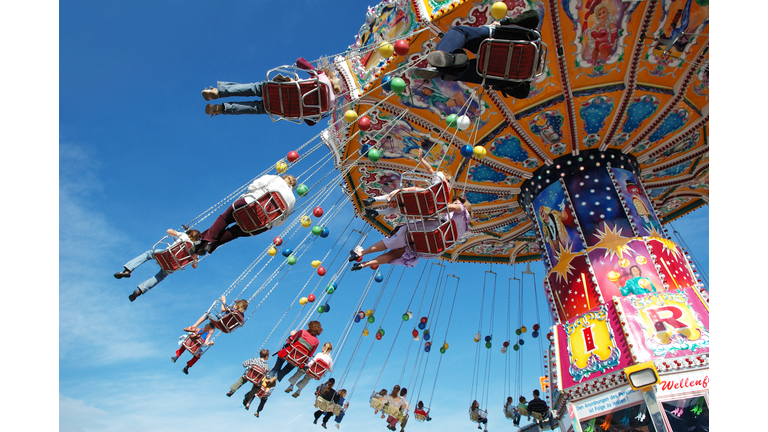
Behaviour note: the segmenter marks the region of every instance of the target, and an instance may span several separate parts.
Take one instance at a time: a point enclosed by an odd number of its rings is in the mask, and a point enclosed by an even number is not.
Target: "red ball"
[[[422,317],[420,320],[421,323],[425,323],[426,325],[427,321],[427,317]]]
[[[362,256],[360,257],[359,257],[354,261],[358,262],[362,262]]]
[[[314,207],[313,214],[314,216],[319,218],[322,217],[323,213],[324,213],[322,208],[320,207],[316,207],[315,209]]]
[[[377,340],[381,340],[382,338],[382,337],[381,333],[376,333],[375,337]]]
[[[310,303],[315,301],[315,297],[314,294],[310,294],[307,298],[308,302],[310,302]]]
[[[288,161],[292,163],[299,159],[299,155],[298,152],[294,151],[292,151],[288,153],[287,156]]]
[[[407,55],[409,50],[409,43],[404,40],[397,40],[394,45],[394,49],[397,54],[397,55],[402,56]]]
[[[412,331],[412,335],[414,338],[418,336],[419,334],[417,330],[415,329]]]
[[[363,116],[358,119],[358,126],[360,130],[365,131],[369,130],[371,126],[371,122],[369,118],[367,116]]]
[[[373,264],[369,266],[372,270],[377,270],[379,267],[379,265],[377,264]]]
[[[324,276],[326,274],[326,270],[325,268],[321,266],[322,267],[318,267],[317,272],[318,275],[320,276]]]
[[[276,246],[281,246],[283,242],[283,239],[279,236],[278,236],[273,239],[273,244]]]

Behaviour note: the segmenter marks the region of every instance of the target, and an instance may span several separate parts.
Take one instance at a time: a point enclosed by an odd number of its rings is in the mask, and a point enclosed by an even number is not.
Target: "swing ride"
[[[297,164],[315,162],[297,177],[297,206],[288,216],[283,196],[271,192],[234,211],[237,226],[250,235],[278,228],[274,238],[222,295],[248,300],[250,314],[218,316],[214,338],[244,326],[296,264],[321,240],[332,235],[336,240],[321,259],[311,261],[316,271],[301,288],[260,347],[266,347],[277,328],[286,328],[273,353],[282,348],[290,331],[301,329],[331,308],[330,303],[352,265],[342,254],[364,243],[374,229],[388,236],[400,225],[406,226],[409,250],[418,257],[491,264],[484,275],[470,401],[470,421],[487,424],[493,357],[493,334],[498,274],[492,264],[516,264],[542,259],[547,272],[541,285],[552,315],[543,320],[538,311],[539,286],[530,268],[508,279],[505,338],[502,344],[505,395],[524,395],[523,377],[538,373],[552,412],[530,411],[523,405],[515,412],[534,421],[520,430],[549,429],[549,415],[561,430],[595,432],[596,427],[669,431],[692,403],[700,413],[708,402],[707,384],[686,388],[633,381],[634,368],[645,367],[662,383],[706,381],[709,359],[709,298],[688,255],[662,226],[708,203],[708,2],[704,0],[671,2],[606,0],[525,1],[387,0],[372,8],[354,44],[331,64],[344,85],[333,106],[327,105],[327,88],[316,78],[300,79],[295,66],[283,66],[268,71],[263,104],[272,119],[296,122],[328,120],[330,126],[256,177],[296,171]],[[425,264],[408,303],[396,331],[369,400],[370,407],[390,417],[387,422],[427,421],[436,386],[461,279],[440,261]],[[420,78],[415,72],[428,66],[426,57],[451,26],[483,26],[527,10],[537,11],[541,22],[528,41],[487,40],[480,46],[475,64],[480,77],[531,85],[527,99],[509,97],[500,89],[467,82]],[[351,356],[336,381],[337,388],[348,385],[347,401],[353,397],[368,355],[355,378],[349,380],[353,359],[372,330],[370,348],[390,335],[382,327],[407,269],[403,267],[386,307],[380,307],[395,268],[382,272],[376,264],[365,287],[338,304],[352,316],[340,334],[334,356]],[[399,381],[403,383],[407,366],[413,366],[408,387],[424,405],[418,414],[395,395],[380,398],[377,389],[399,334],[416,317]],[[331,234],[327,227],[349,200],[368,225]],[[193,261],[191,248],[183,243],[154,256],[163,269],[176,270]],[[394,196],[399,213],[373,216],[363,212],[365,200],[408,187]],[[461,237],[448,209],[456,194],[473,205],[468,232]],[[306,366],[314,346],[297,337],[286,349],[285,361],[296,367]],[[239,197],[250,181],[184,226],[192,228]],[[544,354],[538,371],[529,370],[520,357],[527,341]],[[316,381],[330,378],[329,364],[319,361],[305,372]],[[191,334],[183,346],[198,358],[209,349]],[[314,404],[320,411],[341,414],[344,407],[318,396]],[[535,317],[523,315],[523,290],[535,293]],[[442,338],[433,378],[426,382],[433,343]],[[252,366],[245,378],[256,385],[270,372]],[[453,181],[436,181],[420,171],[448,172]],[[519,308],[514,331],[512,324],[513,291]],[[298,312],[287,328],[282,322],[298,303]],[[504,415],[518,426],[520,417],[505,408]],[[339,184],[343,192],[335,203],[327,204]],[[417,164],[422,149],[431,170]],[[330,150],[325,156],[307,158],[322,147]],[[323,168],[329,173],[308,185]],[[221,303],[216,299],[207,312],[212,314]]]

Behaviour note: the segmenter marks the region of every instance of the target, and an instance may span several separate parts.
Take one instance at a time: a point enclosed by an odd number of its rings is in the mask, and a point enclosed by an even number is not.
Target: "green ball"
[[[408,321],[409,319],[409,317],[407,313],[403,314],[402,317],[403,321]]]
[[[487,349],[488,348],[490,349],[492,345],[492,343],[491,342],[487,342],[485,345]]]
[[[440,353],[443,354],[446,352],[446,349],[443,347],[440,348]]]
[[[374,316],[372,315],[367,318],[367,319],[369,323],[373,323],[375,320]]]
[[[513,348],[515,351],[519,350],[519,345],[515,344],[513,347]]]
[[[390,85],[391,89],[394,93],[399,94],[403,93],[405,91],[406,85],[405,81],[401,78],[398,77],[391,80]]]
[[[382,329],[379,329],[378,332],[379,333],[383,336],[385,333],[386,332]]]
[[[295,264],[297,260],[295,256],[292,255],[287,258],[287,262],[289,265],[293,265]]]
[[[424,329],[423,331],[423,335],[424,333],[425,335],[430,333],[429,329]]]
[[[324,313],[325,309],[323,305],[322,305],[318,307],[317,310],[320,313]]]
[[[308,188],[305,184],[301,184],[296,187],[296,193],[301,197],[307,194],[308,190]]]
[[[380,151],[374,148],[375,149],[370,149],[367,154],[368,158],[373,162],[376,162],[381,158]]]
[[[312,233],[316,236],[317,236],[321,235],[323,231],[323,227],[322,227],[318,225],[312,228]]]
[[[522,332],[521,329],[518,329],[515,331],[516,335],[521,335]]]
[[[457,126],[457,120],[458,116],[455,114],[451,114],[446,117],[446,121],[449,127],[454,128]]]
[[[336,289],[332,286],[328,286],[326,289],[326,291],[328,294],[332,294],[335,290]]]

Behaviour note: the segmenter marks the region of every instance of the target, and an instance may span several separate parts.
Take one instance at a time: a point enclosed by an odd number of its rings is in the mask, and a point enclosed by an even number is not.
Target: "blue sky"
[[[48,163],[54,173],[58,163],[59,245],[58,278],[47,279],[50,287],[58,283],[58,308],[51,306],[51,317],[58,317],[58,377],[59,429],[65,431],[196,430],[263,426],[298,431],[311,426],[313,404],[310,387],[296,400],[281,392],[288,383],[281,382],[258,420],[239,403],[248,386],[229,398],[223,395],[242,372],[241,363],[254,355],[307,280],[311,289],[318,280],[308,262],[324,255],[353,216],[349,203],[329,226],[330,238],[318,239],[243,328],[222,337],[185,376],[170,360],[182,328],[192,323],[268,245],[272,235],[234,241],[202,262],[198,269],[176,273],[132,304],[126,299],[137,283],[157,271],[153,262],[140,267],[130,279],[117,281],[112,276],[126,261],[151,247],[170,228],[178,228],[321,131],[322,125],[311,127],[284,122],[273,123],[267,116],[206,117],[200,91],[218,80],[248,82],[263,79],[271,67],[342,52],[351,42],[365,18],[366,3],[350,1],[324,2],[135,2],[116,4],[91,1],[71,1],[61,5],[59,21],[58,137],[48,135],[45,142],[58,142],[58,151]],[[483,276],[488,266],[460,263],[454,271],[461,279],[447,339],[451,347],[443,357],[432,403],[432,423],[411,423],[407,428],[431,431],[455,426],[472,429],[466,411],[471,400],[482,396],[473,392],[474,335],[478,330]],[[382,326],[388,333],[370,349],[376,325],[355,354],[343,387],[350,389],[361,371],[343,428],[383,428],[383,421],[368,408],[367,398],[373,390],[412,382],[413,350],[409,357],[403,382],[399,381],[412,327],[404,326],[388,361],[384,362],[423,267],[434,263],[423,261],[419,267],[406,270]],[[490,429],[511,427],[500,413],[506,386],[503,363],[508,359],[497,350],[505,337],[506,307],[500,303],[496,306],[490,374],[481,367],[476,373],[493,377],[479,387],[488,389]],[[372,273],[348,273],[330,302],[334,309],[321,318],[326,330],[320,339],[335,343]],[[706,270],[709,266],[709,210],[707,206],[674,223]],[[523,395],[537,386],[541,358],[538,346],[530,337],[525,345]],[[338,378],[344,372],[363,323],[355,324],[334,374]],[[439,353],[432,350],[420,399],[429,399]],[[512,267],[493,266],[498,275],[496,299],[505,298],[508,278],[514,276]],[[298,311],[291,309],[265,346],[273,351]],[[517,322],[517,310],[526,309],[525,325],[533,326],[531,286],[522,305],[512,304],[512,326]],[[396,267],[375,315],[382,317],[402,270]],[[442,342],[449,304],[445,304],[434,342]],[[491,287],[487,287],[482,334],[487,334]],[[549,324],[544,297],[538,294],[542,325]],[[362,309],[370,308],[382,284],[375,284]],[[541,263],[532,264],[539,285],[544,275]],[[22,172],[4,182],[9,185],[26,180]],[[296,166],[301,172],[314,162],[311,158]],[[323,206],[328,207],[340,196],[336,190]],[[419,385],[411,386],[411,399],[415,403]],[[321,157],[328,152],[322,147],[311,157]],[[29,347],[34,350],[47,341],[43,338]],[[39,156],[32,147],[26,158]],[[366,245],[379,238],[374,232]],[[351,226],[362,229],[359,218]],[[262,275],[272,272],[275,262]]]

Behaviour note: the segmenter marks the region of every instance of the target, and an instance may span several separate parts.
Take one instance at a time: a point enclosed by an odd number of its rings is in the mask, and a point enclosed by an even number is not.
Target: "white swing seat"
[[[330,401],[326,400],[321,396],[317,396],[315,401],[314,406],[315,407],[324,412],[333,412],[334,410],[334,405],[337,405]]]
[[[328,364],[324,361],[318,358],[306,371],[306,375],[314,379],[319,380],[329,368]]]
[[[316,122],[323,118],[331,109],[328,105],[328,92],[333,91],[320,81],[316,74],[310,78],[300,79],[298,73],[299,69],[294,66],[285,65],[271,70],[267,73],[267,80],[262,87],[262,97],[265,111],[269,114],[273,121],[286,120],[297,123],[307,120]],[[287,82],[272,80],[279,74],[283,74],[291,79]]]
[[[165,236],[153,246],[153,252],[155,260],[162,269],[170,272],[182,269],[187,265],[194,261],[195,256],[192,252],[195,246],[190,242],[180,242],[173,245],[165,241],[169,236]],[[160,247],[161,243],[166,247]]]
[[[245,376],[248,381],[256,385],[259,385],[266,374],[266,371],[260,366],[255,364],[250,366],[246,372]]]
[[[311,344],[303,338],[300,337],[293,341],[285,358],[288,363],[296,367],[302,367],[306,362],[313,348]]]
[[[477,52],[476,72],[484,78],[491,78],[498,80],[508,81],[512,83],[531,82],[544,73],[548,48],[546,44],[541,41],[541,36],[538,31],[518,26],[505,26],[528,34],[528,40],[485,39],[481,44]]]
[[[402,420],[404,415],[401,411],[401,410],[395,407],[388,404],[386,404],[381,410],[382,412],[398,419],[398,420]]]
[[[471,411],[469,411],[470,419],[473,422],[478,423],[482,423],[482,420],[478,413]],[[487,417],[487,411],[485,410],[478,410],[484,413],[486,413],[486,419]]]
[[[545,420],[544,416],[540,413],[531,411],[530,414],[533,417],[539,428],[539,430],[554,430],[554,428],[550,428],[549,420]],[[553,415],[551,412],[549,415]]]
[[[384,407],[386,404],[386,402],[376,398],[377,393],[375,391],[370,398],[370,407],[375,409],[376,410],[383,411]]]
[[[233,215],[237,224],[244,232],[255,235],[272,228],[272,222],[281,217],[282,217],[287,207],[280,193],[274,191],[266,193],[252,202],[241,207],[234,209]]]

